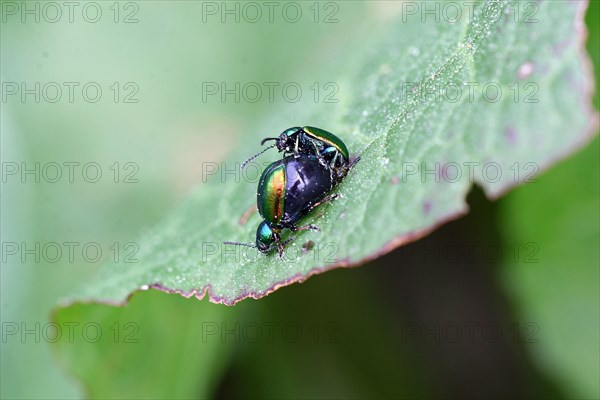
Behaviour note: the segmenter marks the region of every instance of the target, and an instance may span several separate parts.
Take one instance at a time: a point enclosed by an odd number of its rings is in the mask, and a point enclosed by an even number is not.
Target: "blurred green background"
[[[598,137],[582,151],[543,174],[536,183],[520,187],[493,203],[475,187],[469,197],[470,215],[446,225],[423,240],[397,250],[358,269],[336,270],[276,292],[261,301],[246,300],[232,308],[152,291],[136,294],[125,309],[90,304],[72,307],[55,316],[60,323],[99,324],[103,337],[94,342],[75,329],[74,339],[50,343],[39,333],[49,322],[56,301],[90,277],[104,261],[114,256],[114,242],[124,255],[141,230],[157,221],[202,180],[201,162],[218,162],[226,158],[243,135],[285,102],[279,91],[272,104],[264,95],[259,102],[202,101],[202,82],[302,82],[304,90],[313,82],[335,81],[335,76],[323,75],[320,59],[338,57],[352,50],[339,45],[384,22],[395,4],[388,2],[301,3],[306,17],[293,25],[277,17],[274,23],[225,23],[205,13],[207,4],[223,7],[222,3],[144,1],[140,2],[98,2],[103,17],[96,23],[87,22],[77,10],[73,22],[22,21],[3,10],[0,62],[2,82],[80,82],[95,82],[104,90],[98,102],[85,101],[77,88],[73,103],[63,98],[57,103],[11,100],[1,102],[2,161],[28,165],[71,162],[99,164],[103,177],[96,183],[87,182],[76,167],[73,184],[64,177],[57,183],[8,180],[2,183],[2,243],[96,242],[104,252],[100,261],[89,262],[77,250],[73,263],[64,255],[58,262],[35,261],[3,256],[1,272],[1,398],[321,397],[518,397],[599,398],[599,385],[599,142]],[[588,47],[597,75],[600,58],[600,3],[592,1],[586,19],[590,33]],[[443,255],[454,248],[467,255],[470,243],[482,241],[503,250],[500,257],[468,257],[459,261]],[[126,182],[126,176],[134,171],[137,182]],[[463,336],[453,341],[456,325]],[[333,11],[336,23],[324,22]],[[37,333],[21,336],[25,327]],[[531,250],[537,263],[527,262]]]

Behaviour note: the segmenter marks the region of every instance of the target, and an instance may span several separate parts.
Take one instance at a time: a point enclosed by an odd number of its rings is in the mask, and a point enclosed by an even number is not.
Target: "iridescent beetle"
[[[257,228],[255,245],[235,242],[223,242],[229,244],[255,247],[266,255],[276,247],[279,255],[283,257],[283,251],[286,244],[295,238],[291,237],[284,241],[281,240],[281,231],[288,228],[293,232],[304,230],[319,230],[315,225],[297,226],[298,221],[319,205],[336,198],[336,194],[330,195],[331,190],[340,183],[349,171],[360,159],[359,156],[346,166],[338,167],[335,175],[331,173],[330,168],[322,164],[319,158],[312,154],[302,154],[297,155],[290,155],[269,165],[263,172],[259,181],[257,192],[257,208],[263,220]]]
[[[337,173],[340,167],[339,173],[343,175],[343,169],[349,165],[350,161],[350,157],[349,152],[344,142],[338,137],[332,133],[320,128],[306,126],[304,127],[294,127],[284,130],[278,137],[266,138],[261,141],[261,146],[268,141],[275,141],[275,143],[269,146],[262,151],[251,157],[243,163],[241,167],[243,168],[252,160],[269,149],[275,147],[286,156],[292,153],[297,159],[302,154],[315,156],[323,166],[328,167],[333,173]]]

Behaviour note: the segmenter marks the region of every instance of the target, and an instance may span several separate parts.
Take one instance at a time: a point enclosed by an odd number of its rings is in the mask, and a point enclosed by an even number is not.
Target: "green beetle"
[[[301,154],[312,155],[318,158],[322,165],[326,166],[334,172],[338,169],[347,167],[350,162],[350,154],[344,142],[338,137],[332,133],[323,129],[315,127],[306,126],[304,127],[294,127],[284,130],[278,137],[266,138],[261,141],[261,145],[272,139],[275,143],[247,160],[242,165],[242,169],[250,161],[269,149],[275,147],[285,155],[293,154],[297,159]]]

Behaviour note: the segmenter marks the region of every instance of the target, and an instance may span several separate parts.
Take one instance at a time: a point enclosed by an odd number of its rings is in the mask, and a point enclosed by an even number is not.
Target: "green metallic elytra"
[[[259,212],[263,219],[272,224],[278,224],[281,220],[284,214],[284,203],[286,187],[286,178],[285,167],[283,164],[273,163],[264,170],[259,181],[257,196],[257,207]]]
[[[350,156],[349,152],[344,142],[338,137],[332,133],[317,127],[306,126],[302,128],[306,134],[322,142],[330,145],[336,148],[339,153],[344,157],[344,159],[348,160]]]

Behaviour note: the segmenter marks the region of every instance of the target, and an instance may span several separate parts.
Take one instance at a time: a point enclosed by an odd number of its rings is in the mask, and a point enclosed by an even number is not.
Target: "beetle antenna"
[[[228,245],[246,246],[244,247],[256,248],[256,245],[254,245],[250,243],[246,243],[234,242],[226,241],[222,243]]]
[[[279,139],[280,138],[266,138],[261,141],[261,145],[264,145],[264,143],[271,140],[275,140],[275,141]]]
[[[242,163],[240,168],[243,169],[247,166],[248,163],[266,151],[276,146],[276,144],[274,144],[272,145],[267,147],[258,153],[249,158]]]

